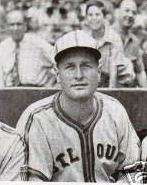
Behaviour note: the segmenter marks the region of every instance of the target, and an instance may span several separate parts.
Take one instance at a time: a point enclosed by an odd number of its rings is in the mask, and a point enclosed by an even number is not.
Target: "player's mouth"
[[[71,85],[71,87],[78,88],[83,88],[88,86],[88,84],[86,83],[79,83]]]

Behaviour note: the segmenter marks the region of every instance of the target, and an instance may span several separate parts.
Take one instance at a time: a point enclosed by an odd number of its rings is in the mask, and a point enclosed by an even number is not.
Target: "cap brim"
[[[74,46],[76,47],[71,47],[63,50],[59,52],[55,55],[55,61],[58,63],[61,57],[65,56],[67,53],[74,49],[76,50],[77,49],[84,49],[88,51],[94,55],[97,59],[98,61],[101,57],[101,53],[96,49],[90,47],[78,46]]]

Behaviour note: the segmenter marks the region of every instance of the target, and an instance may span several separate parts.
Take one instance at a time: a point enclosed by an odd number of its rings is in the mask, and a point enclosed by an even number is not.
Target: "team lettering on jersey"
[[[104,157],[108,160],[114,160],[114,162],[116,162],[118,158],[118,152],[116,152],[116,147],[112,145],[108,144],[107,144],[106,148],[102,143],[98,143],[97,148],[97,155],[99,159],[104,158]]]
[[[68,148],[67,151],[67,155],[69,156],[70,162],[70,163],[65,160],[65,153],[60,153],[56,158],[56,162],[59,162],[63,168],[68,167],[66,166],[70,166],[70,164],[76,162],[80,160],[81,159],[77,156],[74,156],[73,151],[73,149],[72,148]],[[55,173],[59,171],[59,168],[56,166],[54,166],[53,172]]]
[[[97,157],[100,159],[104,158],[108,160],[114,160],[112,161],[116,162],[118,158],[118,152],[116,150],[116,146],[115,146],[108,144],[105,146],[104,144],[100,143],[98,143],[97,146]],[[64,168],[69,166],[73,163],[80,161],[80,157],[73,154],[75,154],[75,153],[73,149],[72,148],[68,148],[65,153],[60,153],[58,156],[57,154],[56,161],[58,164],[59,162],[63,169]],[[54,163],[54,171],[53,169],[54,173],[55,173],[59,171],[59,167],[57,167]],[[67,155],[68,155],[70,163],[65,160],[66,156]]]

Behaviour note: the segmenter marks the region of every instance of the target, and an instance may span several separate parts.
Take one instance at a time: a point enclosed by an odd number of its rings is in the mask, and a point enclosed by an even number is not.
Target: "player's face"
[[[135,19],[137,11],[137,8],[135,3],[130,1],[130,3],[125,3],[121,6],[120,11],[120,25],[121,23],[123,27],[130,28],[133,26]]]
[[[10,33],[14,41],[21,41],[23,38],[25,31],[25,25],[23,15],[22,16],[21,12],[13,12],[7,17],[7,21],[9,28]]]
[[[99,29],[103,26],[104,22],[104,18],[101,8],[96,7],[98,6],[93,5],[89,7],[87,11],[86,19],[87,23],[92,30],[97,30]]]
[[[68,98],[76,100],[83,99],[87,99],[91,97],[96,89],[98,85],[100,74],[98,66],[98,62],[96,58],[90,53],[83,50],[79,50],[76,52],[69,53],[64,57],[63,57],[59,63],[58,69],[59,71],[59,78],[63,92]]]

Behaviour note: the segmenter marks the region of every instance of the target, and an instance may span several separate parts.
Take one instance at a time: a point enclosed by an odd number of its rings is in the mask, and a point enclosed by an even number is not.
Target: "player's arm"
[[[132,125],[125,110],[126,109],[122,109],[122,111],[120,117],[120,128],[119,133],[118,133],[120,137],[119,138],[119,152],[122,156],[122,158],[120,158],[119,165],[118,171],[119,170],[123,170],[125,166],[131,165],[142,159],[140,158],[141,152],[141,146],[140,141],[137,135],[135,130]],[[121,180],[121,176],[120,174],[120,178]],[[126,180],[127,182],[127,179]]]
[[[20,181],[21,179],[20,170],[21,168],[24,164],[24,143],[22,139],[17,135],[15,136],[14,134],[15,139],[12,143],[9,149],[4,157],[4,158],[1,164],[0,171],[0,180],[3,181]]]
[[[21,170],[23,179],[21,180],[30,181],[50,181],[53,173],[53,160],[49,143],[46,138],[46,136],[43,130],[40,125],[40,120],[35,116],[28,116],[26,111],[20,118],[17,126],[17,130],[21,132],[24,127],[24,133],[23,133],[26,145],[25,154],[25,163]],[[30,124],[30,129],[28,129],[28,124]]]

